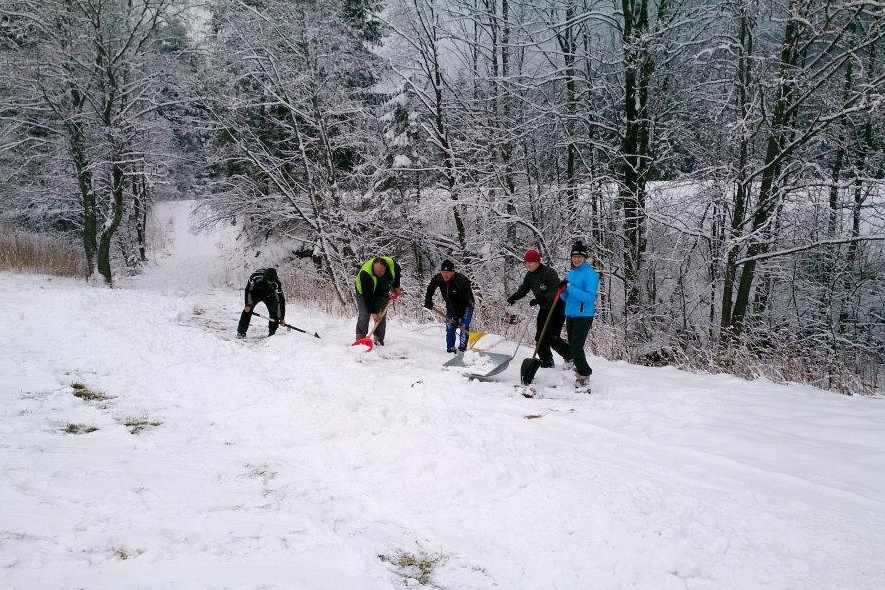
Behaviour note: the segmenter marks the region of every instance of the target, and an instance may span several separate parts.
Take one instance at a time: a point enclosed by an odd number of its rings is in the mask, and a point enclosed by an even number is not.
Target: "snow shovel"
[[[472,349],[474,345],[479,339],[488,334],[487,332],[481,331],[475,331],[468,329],[468,347]],[[448,323],[448,319],[445,313],[435,307],[430,310],[439,315],[443,322]]]
[[[480,331],[470,331],[468,338],[468,347],[473,349],[477,341],[488,334],[488,332]]]
[[[374,347],[374,341],[372,336],[376,329],[385,318],[388,311],[394,300],[391,298],[381,311],[377,321],[366,336],[358,339],[353,342],[352,346],[363,345],[367,347],[367,352],[371,351]]]
[[[283,322],[277,322],[281,325],[291,330],[294,330],[302,333],[309,334],[309,332],[303,329],[287,324]],[[271,319],[253,311],[252,310],[251,314],[257,317],[265,319]],[[313,336],[317,338],[321,337],[314,331]]]
[[[537,372],[541,365],[540,359],[536,358],[540,345],[543,340],[552,315],[564,287],[560,287],[556,292],[550,309],[540,332],[532,357],[523,360],[521,366],[520,372],[522,385],[527,385],[531,384]]]
[[[478,364],[465,364],[464,359],[464,352],[460,353],[442,365],[445,368],[462,368],[467,369],[466,374],[467,378],[483,381],[490,377],[498,374],[502,372],[508,367],[509,363],[516,355],[528,330],[529,323],[527,323],[512,355],[498,353],[478,352],[474,353],[478,359]]]

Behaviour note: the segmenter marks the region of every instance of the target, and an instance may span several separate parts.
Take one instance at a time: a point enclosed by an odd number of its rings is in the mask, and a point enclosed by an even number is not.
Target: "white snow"
[[[538,371],[538,398],[525,400],[517,391],[519,363],[532,353],[527,345],[493,382],[476,382],[440,367],[448,360],[442,328],[391,319],[385,348],[351,347],[355,318],[330,317],[290,302],[286,320],[322,337],[288,331],[264,340],[265,322],[255,319],[246,342],[232,340],[242,303],[240,285],[248,274],[226,231],[207,236],[188,232],[187,203],[164,204],[157,217],[168,225],[168,251],[145,273],[114,289],[92,287],[79,280],[0,273],[0,571],[1,589],[258,589],[367,590],[418,587],[417,569],[393,564],[401,554],[436,562],[424,587],[457,590],[650,589],[880,589],[885,581],[885,399],[842,396],[809,388],[634,366],[593,358],[592,395],[571,391],[571,375],[559,368]],[[74,382],[110,397],[89,402],[74,396]],[[493,351],[510,354],[516,343],[503,341]],[[68,434],[67,427],[96,430]]]
[[[394,156],[392,167],[395,168],[407,168],[412,166],[412,162],[409,157],[401,154]],[[396,142],[394,145],[407,145],[407,140]]]

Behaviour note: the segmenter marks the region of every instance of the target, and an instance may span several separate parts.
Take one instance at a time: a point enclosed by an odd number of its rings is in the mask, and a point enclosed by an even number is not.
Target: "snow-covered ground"
[[[28,590],[87,589],[212,589],[379,590],[419,586],[450,590],[647,589],[885,589],[885,399],[842,396],[809,388],[632,366],[593,358],[592,395],[571,391],[569,373],[558,368],[538,372],[539,398],[527,400],[517,393],[519,361],[532,353],[526,346],[495,382],[476,382],[440,366],[447,361],[441,327],[392,320],[385,347],[367,353],[352,346],[354,319],[325,316],[290,302],[287,320],[322,337],[288,331],[264,340],[265,324],[256,319],[245,342],[231,339],[243,300],[239,287],[227,287],[234,257],[229,232],[195,236],[188,231],[187,203],[171,203],[158,210],[168,229],[168,252],[142,276],[122,281],[121,289],[96,288],[76,280],[0,273],[0,588]],[[108,399],[83,400],[73,383]],[[502,341],[493,351],[509,353],[516,343]]]

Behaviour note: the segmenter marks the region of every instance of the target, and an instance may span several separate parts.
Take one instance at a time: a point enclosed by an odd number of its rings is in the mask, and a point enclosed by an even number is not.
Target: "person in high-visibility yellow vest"
[[[373,333],[374,343],[378,345],[384,345],[386,330],[386,317],[380,317],[381,310],[391,301],[395,300],[402,292],[400,285],[401,272],[399,264],[390,256],[378,256],[368,260],[362,264],[355,278],[356,294],[355,298],[358,309],[358,317],[356,327],[356,340],[366,337],[369,327],[369,319],[372,318],[376,326]]]

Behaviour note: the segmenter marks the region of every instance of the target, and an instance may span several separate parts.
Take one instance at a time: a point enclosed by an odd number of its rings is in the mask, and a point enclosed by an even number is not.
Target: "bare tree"
[[[52,153],[65,156],[61,175],[52,175],[53,167],[41,165],[40,186],[51,194],[41,199],[55,199],[66,218],[80,233],[90,275],[97,272],[107,284],[112,284],[112,246],[122,224],[127,223],[126,211],[135,227],[132,246],[140,251],[144,248],[142,225],[151,187],[161,169],[161,155],[148,147],[160,145],[166,133],[154,125],[157,107],[166,101],[162,90],[169,84],[169,59],[164,59],[162,30],[175,15],[173,0],[51,0],[43,2],[13,2],[5,8],[31,29],[28,42],[6,47],[5,56],[16,65],[16,76],[5,80],[11,91],[4,99],[3,118],[9,148],[24,162]],[[127,256],[129,263],[136,263],[143,254]]]
[[[827,104],[820,101],[821,93],[830,92],[842,77],[846,65],[880,42],[885,34],[885,24],[878,3],[820,3],[800,0],[789,0],[784,13],[782,42],[773,77],[767,81],[760,76],[760,83],[771,85],[758,88],[764,93],[756,105],[763,110],[759,118],[765,124],[764,153],[758,166],[748,174],[745,182],[758,182],[758,194],[746,219],[735,217],[733,226],[746,227],[746,253],[743,260],[734,301],[724,300],[723,307],[731,306],[726,327],[731,334],[740,335],[749,310],[757,263],[769,252],[777,233],[773,231],[776,218],[793,179],[806,177],[796,156],[818,136],[849,113],[867,109],[870,98],[881,95],[883,80],[882,73],[853,91],[845,87],[841,99]],[[865,13],[871,17],[871,25],[864,35],[850,35],[856,19],[864,17]],[[811,112],[812,105],[825,107]]]

